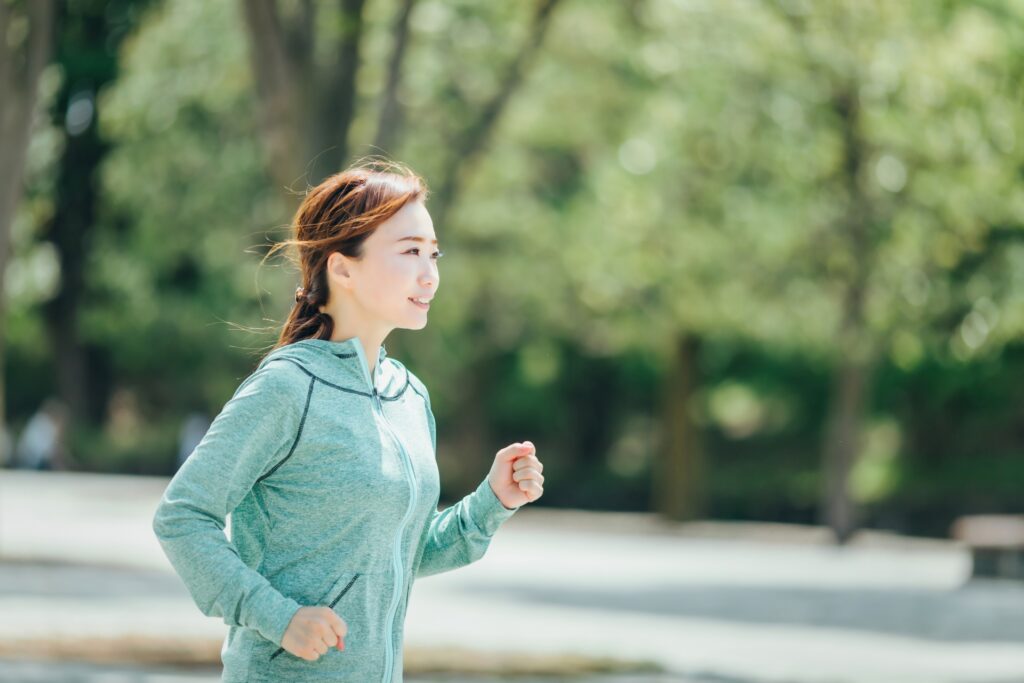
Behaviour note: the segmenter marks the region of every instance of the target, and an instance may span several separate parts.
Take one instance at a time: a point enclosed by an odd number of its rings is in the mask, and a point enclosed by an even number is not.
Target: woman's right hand
[[[299,607],[293,616],[282,639],[281,646],[290,653],[308,661],[316,661],[332,647],[336,647],[340,650],[344,649],[344,638],[347,633],[347,624],[331,608],[318,606],[312,607]]]

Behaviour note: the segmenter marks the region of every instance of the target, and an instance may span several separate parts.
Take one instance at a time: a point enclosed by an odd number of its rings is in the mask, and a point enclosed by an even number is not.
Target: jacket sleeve
[[[480,559],[485,553],[493,536],[502,523],[511,517],[519,508],[506,508],[499,500],[485,477],[474,491],[455,504],[441,511],[435,510],[425,528],[421,542],[422,554],[415,573],[416,577],[423,577],[459,568]],[[436,425],[425,386],[416,380],[426,403],[426,409],[433,447],[436,454]]]
[[[210,428],[167,486],[152,520],[153,531],[175,571],[179,574],[200,610],[207,616],[222,617],[226,624],[255,629],[260,635],[278,645],[300,604],[276,590],[265,577],[246,564],[224,532],[226,515],[234,510],[260,478],[272,471],[288,455],[297,443],[314,382],[286,363],[270,363],[251,374],[239,387],[214,420]]]

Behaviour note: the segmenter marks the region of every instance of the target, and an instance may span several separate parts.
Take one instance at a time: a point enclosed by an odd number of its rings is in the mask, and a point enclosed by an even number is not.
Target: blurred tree
[[[93,0],[59,4],[56,63],[63,75],[50,117],[63,133],[64,138],[58,162],[53,214],[39,229],[39,238],[52,244],[57,254],[60,276],[56,294],[41,307],[55,362],[56,384],[59,397],[70,409],[72,421],[88,420],[97,424],[104,417],[109,390],[108,362],[102,357],[108,349],[82,343],[78,318],[88,291],[85,271],[93,244],[92,235],[98,223],[98,205],[103,196],[97,182],[98,169],[110,145],[100,138],[96,124],[98,92],[116,79],[118,51],[122,40],[134,29],[138,14],[150,0],[120,0],[113,2]]]
[[[959,429],[959,407],[936,408],[949,389],[1014,367],[1003,346],[1021,338],[1024,260],[1021,231],[1019,74],[1020,10],[994,3],[856,3],[690,2],[572,3],[553,15],[536,6],[422,0],[363,5],[354,110],[345,138],[353,153],[395,132],[388,151],[426,175],[435,189],[430,206],[447,257],[429,334],[396,333],[387,346],[426,379],[441,422],[439,457],[473,483],[497,433],[521,440],[520,424],[544,425],[552,486],[568,491],[560,500],[599,506],[637,494],[649,480],[655,508],[674,518],[698,517],[716,470],[739,479],[734,514],[783,516],[812,505],[819,484],[844,508],[832,515],[839,537],[860,523],[853,506],[885,499],[903,462],[902,429],[920,433],[915,476]],[[102,133],[117,144],[103,165],[106,204],[86,270],[90,292],[80,317],[83,340],[112,349],[110,374],[140,389],[141,410],[154,420],[202,399],[214,410],[251,366],[215,319],[250,321],[267,314],[253,283],[257,261],[241,256],[255,234],[291,213],[260,133],[257,87],[239,4],[166,3],[126,42],[119,82],[100,93]],[[930,405],[900,407],[903,424],[880,414],[878,372],[886,373],[889,396],[910,376]],[[538,16],[550,22],[542,58],[510,79],[519,54],[537,41]],[[797,407],[771,417],[776,397],[733,381],[732,371],[769,378],[764,384]],[[620,397],[627,372],[652,399],[633,403],[644,415],[625,415]],[[291,274],[270,271],[273,311],[290,306]],[[318,19],[318,54],[337,51],[338,27]],[[789,441],[766,448],[768,430],[781,423]],[[821,394],[822,374],[831,372],[832,400]],[[744,348],[741,368],[724,360]],[[393,115],[400,122],[385,134],[382,122]],[[819,469],[805,453],[823,451]],[[845,442],[864,432],[861,448]],[[986,376],[970,368],[985,360]]]
[[[826,248],[814,278],[834,294],[834,337],[829,354],[836,360],[833,395],[825,431],[821,517],[844,542],[859,525],[851,476],[863,451],[863,428],[877,363],[886,354],[896,363],[910,367],[921,360],[924,344],[939,345],[933,352],[967,359],[976,353],[990,353],[1024,331],[1020,314],[999,316],[1022,306],[1024,291],[1004,278],[1008,241],[1023,239],[1024,199],[1018,181],[1021,155],[1007,137],[1020,135],[1019,98],[1019,60],[1014,59],[1022,26],[1021,8],[989,10],[984,3],[937,6],[931,3],[844,3],[812,8],[795,3],[768,2],[792,32],[800,80],[819,82],[817,102],[794,100],[834,135],[834,163],[813,178],[814,186],[825,198],[829,221],[817,225],[810,241]],[[969,294],[963,287],[963,264],[973,262],[975,285]],[[942,294],[957,290],[968,294],[970,306]],[[997,291],[993,279],[1002,279],[1008,286]],[[951,330],[951,320],[965,321]]]
[[[268,157],[268,167],[278,185],[288,187],[305,174],[311,186],[348,164],[350,128],[356,114],[360,50],[364,37],[364,0],[346,0],[337,8],[310,0],[293,5],[282,5],[276,0],[243,0],[252,69],[260,108],[260,123]],[[440,223],[453,198],[460,175],[484,146],[489,133],[523,77],[524,69],[541,45],[549,18],[558,0],[539,0],[524,44],[507,67],[496,91],[456,139],[432,206]],[[380,114],[375,140],[390,146],[401,132],[401,116],[398,100],[414,2],[409,0],[400,4],[391,33],[391,51],[381,102],[375,104]]]
[[[380,113],[373,147],[385,154],[396,147],[402,127],[402,112],[398,95],[402,77],[403,67],[409,44],[411,17],[416,0],[402,0],[399,9],[394,19],[391,34],[392,49],[388,64],[386,80],[381,98]]]
[[[267,151],[268,167],[278,187],[291,187],[306,168],[312,185],[340,167],[348,157],[348,131],[356,109],[356,78],[359,66],[359,46],[363,31],[362,17],[365,0],[346,0],[325,10],[314,0],[286,4],[292,11],[284,12],[277,0],[242,0],[250,46],[249,51],[258,99],[260,128]]]
[[[2,371],[6,336],[6,290],[3,283],[10,254],[12,224],[23,190],[23,173],[32,130],[35,124],[36,102],[40,75],[51,58],[54,28],[55,3],[51,0],[38,0],[11,2],[5,0],[0,3],[0,168],[5,169],[0,179],[0,433],[6,433],[5,377]]]
[[[474,202],[460,223],[487,223],[501,246],[479,269],[494,290],[487,327],[524,343],[533,327],[575,338],[597,354],[616,354],[628,348],[659,350],[667,370],[663,459],[654,471],[657,507],[676,519],[699,514],[703,457],[695,431],[702,409],[696,399],[699,340],[743,338],[834,368],[833,391],[823,437],[821,517],[844,541],[858,525],[853,502],[880,494],[856,489],[862,425],[870,411],[874,370],[881,359],[910,367],[927,353],[960,357],[997,352],[1004,342],[1020,337],[1021,282],[1009,276],[1017,251],[1007,247],[1020,232],[1019,112],[1014,48],[1020,44],[1020,17],[1000,5],[1000,18],[988,4],[784,3],[649,3],[610,8],[577,8],[553,41],[542,87],[519,106],[486,174],[477,175],[474,191],[501,186],[504,197]],[[965,259],[980,266],[973,279],[974,302],[964,311],[964,277],[956,266]],[[522,260],[505,258],[510,252],[561,265],[522,276]],[[533,317],[529,327],[515,321],[526,311]],[[587,113],[553,118],[551,111]]]
[[[110,372],[122,381],[144,389],[141,403],[149,418],[176,417],[192,408],[214,411],[251,368],[251,359],[237,351],[238,340],[220,320],[256,320],[265,317],[255,259],[247,256],[269,220],[284,220],[289,208],[281,192],[275,192],[262,163],[253,86],[246,57],[244,33],[235,3],[161,3],[146,12],[137,31],[126,40],[121,51],[121,72],[116,83],[98,93],[100,135],[117,143],[102,163],[102,184],[107,210],[100,216],[87,266],[92,294],[81,312],[81,335],[89,342],[112,350]],[[272,268],[270,289],[285,293],[288,282]]]

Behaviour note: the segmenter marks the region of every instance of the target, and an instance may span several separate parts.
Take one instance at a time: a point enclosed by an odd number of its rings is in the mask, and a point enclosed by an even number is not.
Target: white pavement
[[[687,680],[751,683],[999,683],[1024,682],[1024,584],[968,581],[968,554],[955,543],[866,533],[845,549],[827,545],[820,529],[775,525],[667,524],[650,515],[547,510],[527,506],[502,527],[483,560],[457,571],[418,580],[413,592],[405,629],[408,647],[457,646],[512,653],[570,653],[656,662]],[[167,478],[0,470],[0,639],[33,637],[72,638],[83,635],[224,636],[225,625],[200,613],[172,571],[152,533],[151,516]],[[53,560],[71,565],[41,569],[28,561]]]

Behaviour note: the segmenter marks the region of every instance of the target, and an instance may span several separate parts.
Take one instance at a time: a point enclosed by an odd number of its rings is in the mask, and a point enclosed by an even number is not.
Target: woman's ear
[[[327,261],[326,268],[328,280],[334,282],[335,286],[339,286],[347,288],[351,287],[351,260],[339,251],[335,251],[330,254]]]

